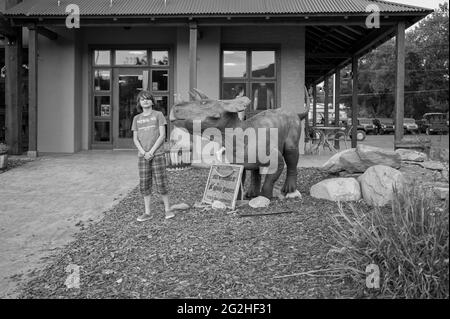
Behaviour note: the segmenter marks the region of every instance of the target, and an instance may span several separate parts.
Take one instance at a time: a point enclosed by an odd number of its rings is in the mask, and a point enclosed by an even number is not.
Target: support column
[[[404,129],[403,131],[404,115],[404,99],[405,77],[405,22],[399,22],[397,26],[396,45],[396,73],[395,96],[395,143],[399,142],[403,139]]]
[[[329,77],[326,77],[324,81],[324,90],[325,94],[324,103],[324,126],[328,126],[329,124],[329,112],[328,108],[329,100]]]
[[[352,148],[356,148],[357,146],[357,137],[358,115],[359,111],[358,100],[358,58],[355,56],[353,56],[352,61],[352,143],[351,141]]]
[[[313,127],[316,126],[317,120],[317,86],[318,85],[314,84],[313,89],[313,123],[312,125]]]
[[[196,89],[197,87],[197,43],[198,31],[196,22],[191,22],[189,26],[190,30],[189,53],[189,62],[190,60],[189,69],[189,89],[191,93],[195,87]],[[191,95],[191,99],[193,98]]]
[[[10,148],[10,153],[16,155],[20,155],[23,149],[22,142],[22,95],[20,94],[20,90],[22,79],[21,69],[22,67],[22,32],[21,28],[17,28],[17,33],[14,39],[10,39],[5,47],[6,80],[5,84],[6,126],[5,139]]]
[[[341,81],[340,72],[341,74],[340,69],[336,69],[334,80],[334,96],[335,116],[335,126],[338,127],[340,126],[340,109],[339,105],[340,101],[340,79]],[[340,148],[340,144],[338,139],[335,139],[335,148],[338,149]]]
[[[28,156],[33,158],[38,156],[37,141],[37,122],[38,92],[37,88],[38,72],[38,34],[36,26],[28,27],[29,31],[29,45],[28,49],[29,63],[28,79],[29,101],[28,121],[29,127],[29,137]]]

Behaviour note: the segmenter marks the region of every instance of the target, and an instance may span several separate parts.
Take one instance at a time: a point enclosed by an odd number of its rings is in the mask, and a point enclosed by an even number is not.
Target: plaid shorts
[[[152,178],[155,183],[157,187],[158,193],[165,196],[168,192],[167,188],[168,183],[166,171],[166,161],[165,154],[155,155],[152,160],[148,161],[143,157],[139,157],[138,161],[139,175],[140,181],[139,185],[140,187],[140,191],[143,196],[147,196],[151,195],[152,185]]]

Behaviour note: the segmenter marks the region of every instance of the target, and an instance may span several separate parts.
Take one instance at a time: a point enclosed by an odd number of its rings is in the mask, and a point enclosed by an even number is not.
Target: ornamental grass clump
[[[401,194],[397,191],[390,207],[369,209],[357,208],[352,204],[349,208],[339,205],[338,214],[332,216],[332,224],[331,228],[335,235],[336,241],[330,252],[336,263],[336,269],[342,269],[338,275],[341,279],[351,279],[351,286],[355,287],[355,296],[375,296],[383,298],[449,298],[449,204],[448,197],[444,204],[435,198],[432,191],[416,186]],[[379,270],[379,288],[367,285],[366,280],[370,274],[365,272],[368,265],[376,265]]]
[[[4,144],[5,143],[0,143],[0,155],[3,155],[8,153],[9,149],[8,145]]]

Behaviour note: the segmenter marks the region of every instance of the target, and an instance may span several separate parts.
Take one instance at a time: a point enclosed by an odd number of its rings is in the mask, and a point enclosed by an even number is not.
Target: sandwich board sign
[[[244,167],[242,165],[220,164],[215,164],[211,166],[205,190],[202,201],[202,203],[211,204],[215,201],[219,201],[225,204],[225,206],[234,210],[235,209],[237,196],[241,185],[242,175]]]

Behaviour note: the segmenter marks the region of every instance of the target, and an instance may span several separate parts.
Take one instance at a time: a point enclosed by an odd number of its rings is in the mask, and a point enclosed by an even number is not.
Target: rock
[[[345,170],[340,161],[341,156],[342,156],[347,153],[355,153],[355,149],[349,149],[344,151],[343,151],[336,154],[329,159],[321,168],[321,169],[330,173],[337,173]]]
[[[218,210],[222,209],[226,209],[227,208],[225,204],[223,202],[219,201],[214,201],[211,206],[214,209]]]
[[[260,196],[250,200],[249,205],[250,207],[255,208],[264,208],[269,206],[270,202],[271,201],[267,198],[263,196]]]
[[[360,182],[362,195],[367,204],[373,206],[384,206],[390,203],[394,196],[394,188],[401,192],[405,186],[406,180],[401,172],[388,166],[382,165],[377,165],[369,168],[358,180]]]
[[[406,149],[397,149],[395,152],[399,154],[401,158],[402,161],[423,162],[427,160],[428,160],[428,156],[424,153],[412,150]]]
[[[401,156],[394,151],[384,149],[366,145],[361,144],[357,146],[356,151],[361,159],[361,161],[370,166],[376,165],[380,165],[389,166],[393,168],[397,169],[401,167]]]
[[[353,150],[355,151],[345,153],[340,157],[341,165],[344,169],[347,172],[352,174],[355,173],[362,173],[366,171],[371,165],[372,167],[372,163],[366,164],[368,163],[363,162],[358,154],[356,149]]]
[[[181,204],[176,204],[171,206],[171,210],[175,210],[182,211],[190,209],[190,206],[189,205],[184,203],[179,203]]]
[[[363,174],[361,173],[356,173],[352,174],[345,171],[339,173],[339,177],[346,178],[356,178],[356,179]]]
[[[449,181],[449,171],[448,169],[444,169],[441,174],[442,176],[442,180],[448,183]]]
[[[336,154],[332,157],[322,166],[322,170],[332,173],[336,173],[344,171],[351,174],[359,173],[363,173],[370,167],[376,165],[383,165],[390,166],[394,168],[401,168],[401,157],[398,153],[384,149],[365,145],[358,145],[357,149],[349,149]]]
[[[419,165],[429,170],[432,170],[443,171],[445,167],[444,166],[441,162],[433,161],[425,161],[427,162],[419,163]]]
[[[357,201],[361,199],[361,192],[360,185],[355,178],[335,178],[333,179],[329,179],[322,181],[315,185],[311,187],[310,193],[312,197],[320,199],[324,199],[332,201]]]
[[[301,193],[297,190],[295,192],[286,194],[286,199],[302,199],[302,197]]]
[[[412,162],[415,164],[404,163],[399,171],[403,173],[404,177],[408,184],[422,184],[425,182],[438,182],[442,181],[445,182],[442,177],[442,174],[438,171],[427,170],[421,166],[416,162]]]
[[[430,159],[435,161],[446,162],[448,163],[449,161],[449,150],[448,148],[440,147],[431,147],[430,154]]]
[[[439,187],[435,187],[434,190],[435,194],[442,200],[446,200],[449,196],[449,188]]]

